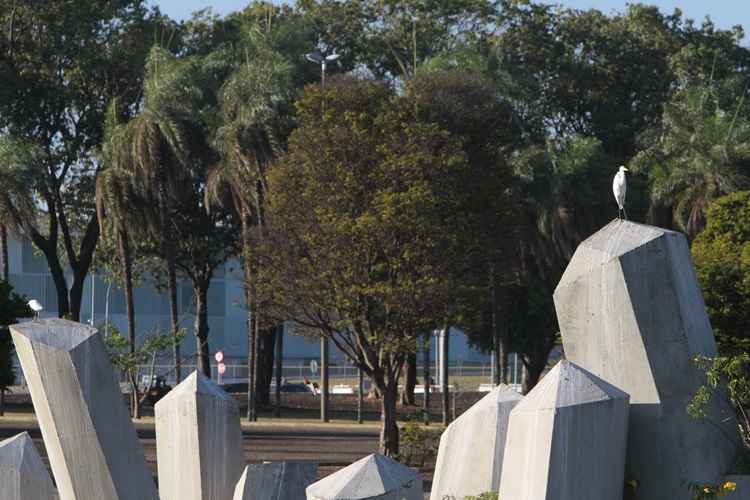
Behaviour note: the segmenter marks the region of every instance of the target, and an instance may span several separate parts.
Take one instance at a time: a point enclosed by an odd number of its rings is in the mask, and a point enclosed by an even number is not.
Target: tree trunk
[[[248,402],[247,417],[248,421],[257,421],[256,385],[256,361],[258,349],[255,321],[256,311],[253,303],[254,297],[254,289],[253,262],[251,253],[252,243],[250,229],[250,214],[246,211],[242,214],[241,221],[244,283],[245,302],[247,310],[248,362]]]
[[[259,367],[260,333],[260,319],[256,307],[256,312],[253,317],[253,349],[254,356],[252,368],[252,375],[255,386],[253,389],[253,421],[257,421],[258,415],[258,404],[257,383],[259,376]]]
[[[358,367],[358,376],[357,409],[357,422],[361,425],[363,422],[363,410],[364,388],[364,374],[362,369]]]
[[[0,280],[5,281],[9,281],[9,265],[8,242],[8,234],[6,226],[0,223]]]
[[[399,432],[397,422],[396,404],[398,395],[397,386],[397,382],[393,381],[387,381],[380,389],[382,394],[381,405],[381,427],[379,448],[379,452],[383,455],[391,457],[398,455],[399,451]]]
[[[168,287],[170,314],[170,321],[171,333],[174,341],[173,350],[173,355],[176,383],[177,385],[182,381],[180,342],[177,341],[179,333],[179,327],[178,308],[176,266],[173,255],[168,255],[166,261],[167,261],[168,281]]]
[[[80,322],[80,312],[82,301],[83,292],[86,276],[87,278],[87,271],[85,272],[74,272],[73,281],[69,293],[70,310],[69,314],[71,321]]]
[[[258,377],[256,381],[257,387],[257,403],[261,405],[270,405],[270,387],[273,376],[274,358],[274,348],[276,340],[276,328],[262,331],[259,338]]]
[[[423,384],[424,390],[423,395],[423,417],[425,426],[430,424],[430,394],[431,390],[430,361],[430,333],[428,332],[424,334],[423,341]]]
[[[275,415],[277,418],[281,416],[281,387],[283,375],[283,348],[284,328],[284,324],[280,324],[276,334],[275,355],[274,359],[275,365]]]
[[[529,393],[538,382],[540,378],[545,366],[543,365],[532,363],[528,363],[524,358],[522,374],[522,393],[525,395]]]
[[[67,283],[64,272],[55,253],[47,252],[42,247],[41,249],[47,259],[48,265],[55,287],[58,305],[58,316],[61,318],[70,318],[70,305],[68,295]]]
[[[122,276],[124,285],[129,349],[131,355],[134,355],[136,348],[136,336],[132,273],[132,260],[130,246],[128,236],[123,230],[118,230],[117,239],[120,263],[122,272]],[[141,418],[139,400],[137,389],[137,366],[131,370],[130,376],[132,405],[131,406],[132,416],[137,419]]]
[[[449,349],[450,327],[446,326],[441,337],[442,346],[441,353],[441,380],[443,420],[443,425],[448,425],[450,421],[450,416],[449,412],[450,408],[449,381]]]
[[[211,378],[211,373],[209,361],[209,350],[208,337],[209,329],[207,315],[207,296],[209,284],[206,282],[197,282],[194,287],[196,295],[196,313],[195,326],[196,350],[198,370],[208,377]]]
[[[0,388],[0,417],[4,416],[5,398],[5,393],[6,389],[4,388]]]
[[[500,383],[504,384],[508,384],[508,354],[503,335],[498,331],[497,351],[498,365],[498,369],[500,373]]]
[[[323,334],[320,339],[321,353],[321,360],[320,367],[321,373],[320,396],[320,416],[322,422],[329,422],[329,370],[329,339]]]
[[[401,404],[411,406],[415,405],[415,397],[414,393],[417,377],[417,369],[416,365],[417,357],[416,353],[410,353],[407,358],[406,365],[406,369],[404,372],[404,385],[401,394]]]
[[[494,266],[490,273],[490,296],[491,318],[491,325],[493,345],[493,356],[491,361],[493,368],[493,384],[496,386],[503,382],[503,373],[500,360],[501,357],[499,352],[500,348],[500,335],[498,330],[497,311],[497,299],[496,286],[494,276]]]

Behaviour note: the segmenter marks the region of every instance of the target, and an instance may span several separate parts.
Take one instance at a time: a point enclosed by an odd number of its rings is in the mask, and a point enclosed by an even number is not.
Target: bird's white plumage
[[[614,195],[620,210],[624,210],[627,187],[627,183],[625,175],[627,169],[621,166],[614,178],[612,187]]]

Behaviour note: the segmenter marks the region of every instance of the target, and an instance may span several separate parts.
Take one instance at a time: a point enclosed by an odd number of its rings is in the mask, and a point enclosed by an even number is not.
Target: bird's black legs
[[[623,215],[624,220],[628,220],[627,214],[625,208],[623,207]]]

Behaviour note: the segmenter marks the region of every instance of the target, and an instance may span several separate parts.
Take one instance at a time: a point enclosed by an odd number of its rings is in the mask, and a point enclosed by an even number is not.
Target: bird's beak
[[[628,172],[629,172],[629,168],[628,170],[627,168],[623,167],[623,171]]]

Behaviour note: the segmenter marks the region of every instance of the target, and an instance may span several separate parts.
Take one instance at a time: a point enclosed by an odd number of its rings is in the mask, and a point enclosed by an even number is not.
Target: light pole
[[[329,354],[329,344],[328,339],[325,335],[321,335],[320,342],[321,387],[320,388],[320,418],[324,423],[329,421],[328,403],[329,399],[329,366],[328,362]],[[320,65],[321,71],[321,90],[325,89],[325,80],[327,63],[335,61],[339,58],[339,54],[332,54],[325,56],[317,52],[305,54],[305,58],[309,61]]]

